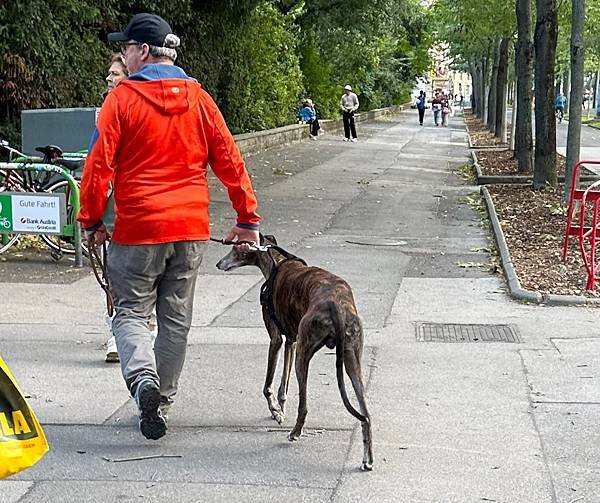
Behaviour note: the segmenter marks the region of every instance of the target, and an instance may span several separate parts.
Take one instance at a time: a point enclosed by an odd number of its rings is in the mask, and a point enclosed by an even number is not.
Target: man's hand
[[[260,245],[260,238],[258,230],[252,230],[241,228],[236,225],[230,231],[226,238],[227,241],[250,241],[254,242],[257,246]],[[249,251],[251,247],[247,244],[242,244],[238,246],[244,251]]]
[[[92,240],[95,245],[99,246],[101,245],[111,237],[109,232],[103,223],[98,229],[92,232],[86,231],[86,236],[88,240]]]

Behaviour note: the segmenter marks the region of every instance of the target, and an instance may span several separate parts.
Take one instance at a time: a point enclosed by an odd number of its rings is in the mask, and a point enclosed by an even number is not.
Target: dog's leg
[[[309,365],[311,359],[315,353],[323,345],[320,340],[319,343],[310,346],[306,343],[309,339],[308,335],[304,334],[303,323],[301,322],[298,333],[298,339],[296,351],[296,357],[295,368],[297,377],[299,392],[299,397],[298,414],[295,427],[290,433],[288,437],[290,441],[296,441],[301,435],[302,431],[308,411],[307,406],[307,385]]]
[[[290,441],[295,441],[301,436],[307,413],[308,412],[306,400],[307,394],[307,382],[309,363],[310,359],[304,346],[298,343],[295,366],[299,392],[298,414],[295,426],[288,436]]]
[[[372,439],[371,425],[370,416],[366,404],[361,364],[361,354],[362,352],[359,346],[354,348],[347,348],[344,352],[344,364],[346,372],[350,379],[359,405],[360,412],[368,420],[361,422],[363,442],[363,462],[361,468],[366,471],[372,470],[373,464]]]
[[[280,424],[283,422],[284,415],[282,407],[276,401],[272,386],[277,365],[280,351],[283,342],[282,337],[278,329],[270,322],[268,325],[268,330],[270,337],[270,343],[266,378],[263,390],[263,394],[267,400],[269,409],[273,418]],[[287,342],[286,344],[286,353],[287,351]]]
[[[284,366],[280,386],[278,392],[278,402],[282,412],[282,414],[285,414],[285,401],[286,403],[292,365],[294,361],[296,345],[296,342],[286,337],[284,357]]]

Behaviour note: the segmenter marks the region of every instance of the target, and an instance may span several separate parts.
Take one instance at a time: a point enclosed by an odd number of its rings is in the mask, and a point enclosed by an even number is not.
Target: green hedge
[[[182,39],[179,64],[208,90],[218,103],[232,131],[241,132],[270,128],[294,122],[301,97],[310,96],[316,104],[321,117],[336,117],[343,85],[350,82],[358,93],[362,110],[398,103],[406,100],[415,77],[429,66],[427,55],[426,15],[418,0],[347,0],[343,3],[320,0],[203,0],[138,0],[12,0],[0,4],[0,134],[18,145],[20,112],[24,109],[37,108],[96,106],[101,104],[107,66],[113,48],[105,42],[107,33],[123,27],[134,12],[154,12],[164,17]],[[354,21],[347,25],[349,11]]]

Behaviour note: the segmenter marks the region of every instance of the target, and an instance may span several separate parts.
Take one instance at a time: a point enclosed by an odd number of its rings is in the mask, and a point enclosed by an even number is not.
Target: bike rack
[[[83,266],[83,255],[81,237],[81,229],[80,224],[77,220],[77,216],[80,208],[79,188],[75,179],[66,169],[58,165],[40,163],[0,162],[0,169],[18,171],[52,172],[60,175],[68,182],[70,189],[70,203],[73,209],[70,219],[62,229],[62,235],[73,237],[75,252],[75,264],[78,268]],[[11,232],[0,228],[0,234]],[[22,194],[31,194],[35,196],[36,192],[25,192]],[[33,232],[26,232],[29,234],[46,234],[42,232],[37,233]]]
[[[600,227],[598,223],[598,212],[600,208],[600,180],[593,183],[584,189],[577,188],[580,168],[585,165],[600,165],[600,161],[591,161],[585,160],[577,163],[573,169],[565,235],[563,245],[562,259],[564,263],[567,257],[570,237],[575,236],[578,241],[578,245],[588,276],[585,289],[592,291],[595,287],[595,281],[600,279],[597,273],[598,265],[596,261],[596,248],[600,232]],[[586,216],[586,203],[592,203],[591,223]],[[577,221],[573,222],[573,216],[576,205],[579,209]]]

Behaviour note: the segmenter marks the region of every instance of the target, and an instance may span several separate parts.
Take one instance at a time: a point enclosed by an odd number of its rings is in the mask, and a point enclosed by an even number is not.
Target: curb
[[[478,162],[477,156],[475,151],[471,151],[471,156],[476,172],[477,185],[500,184],[530,184],[533,180],[533,175],[483,175],[482,172],[481,167]],[[595,175],[583,175],[578,178],[583,182],[591,182],[600,180],[600,177]],[[565,177],[563,174],[557,177],[557,183],[565,183]]]
[[[471,139],[471,135],[468,127],[466,123],[466,120],[463,113],[463,119],[465,126],[465,127],[467,134],[469,150],[473,148],[473,145]]]
[[[527,290],[521,287],[517,274],[512,262],[508,248],[489,190],[485,186],[481,186],[480,190],[483,195],[485,200],[495,239],[500,254],[503,271],[508,284],[510,295],[513,299],[549,306],[600,306],[600,299],[571,295],[543,294],[536,291]]]
[[[468,138],[468,144],[470,149],[483,150],[507,150],[509,147],[509,143],[500,144],[486,145],[473,145],[471,138],[472,133],[467,125],[466,120],[464,113],[463,114],[463,120],[467,134]]]

